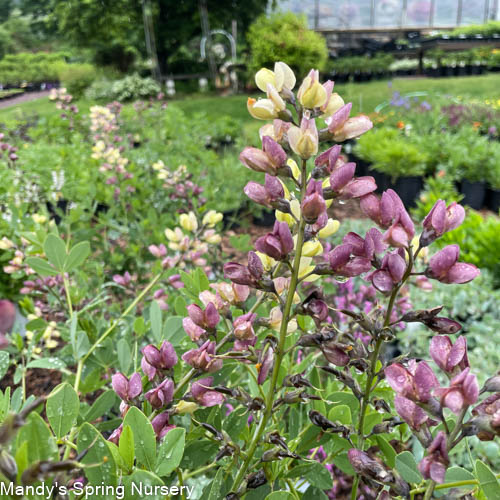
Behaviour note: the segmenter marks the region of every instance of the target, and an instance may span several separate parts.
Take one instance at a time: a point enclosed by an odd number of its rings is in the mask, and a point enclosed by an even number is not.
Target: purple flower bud
[[[355,448],[351,448],[348,452],[348,459],[354,469],[359,475],[373,479],[382,483],[390,483],[394,481],[394,475],[379,462],[373,459],[366,453]]]
[[[128,402],[134,399],[139,396],[142,392],[142,382],[141,377],[139,373],[135,373],[130,377],[130,381],[127,377],[120,373],[117,373],[112,376],[112,385],[113,389],[118,396],[124,401]]]
[[[436,436],[428,449],[428,456],[424,457],[419,464],[419,470],[425,479],[431,479],[438,483],[443,483],[445,477],[446,469],[449,464],[449,459],[447,451],[447,440],[444,432],[440,431]]]
[[[183,327],[185,331],[192,340],[196,342],[206,334],[206,330],[199,326],[194,323],[191,318],[187,317],[183,319]]]
[[[424,322],[425,325],[434,331],[439,333],[446,334],[454,334],[460,331],[462,327],[457,321],[448,318],[442,317],[434,317]]]
[[[267,343],[263,350],[259,353],[259,361],[257,365],[258,377],[257,381],[259,385],[262,385],[265,381],[274,363],[274,350],[271,344]]]
[[[228,279],[237,284],[251,286],[254,284],[254,280],[248,268],[241,264],[234,262],[230,262],[225,264],[224,265],[224,277]]]
[[[315,162],[315,166],[319,167],[326,165],[330,171],[333,169],[340,155],[341,149],[341,145],[334,145],[334,146],[325,151],[316,157]]]
[[[459,336],[453,345],[449,337],[445,336],[434,336],[431,340],[430,345],[429,354],[440,369],[449,373],[457,373],[462,371],[466,368],[470,366],[467,355],[467,341],[465,336]]]
[[[270,206],[271,199],[268,191],[265,186],[253,181],[249,181],[244,188],[244,193],[253,201],[259,204],[266,206]]]
[[[371,260],[367,258],[359,256],[351,256],[353,250],[353,246],[349,244],[341,244],[334,248],[329,255],[329,261],[331,269],[338,275],[348,277],[356,276],[369,271],[371,268]]]
[[[196,401],[202,406],[206,407],[210,407],[222,404],[224,403],[225,397],[220,393],[211,389],[213,381],[213,377],[207,377],[197,381],[192,384],[191,389],[191,394]]]
[[[157,437],[158,441],[162,439],[171,429],[175,428],[175,425],[169,425],[169,412],[163,412],[152,419],[151,423]]]
[[[187,306],[187,311],[190,318],[196,325],[204,327],[205,323],[205,318],[203,310],[197,305],[195,304],[189,304],[191,305]]]
[[[251,340],[255,338],[255,333],[253,327],[253,323],[257,316],[253,313],[247,313],[241,316],[240,316],[234,320],[233,325],[234,334],[237,339],[246,341]]]
[[[287,223],[276,221],[272,232],[260,237],[255,243],[255,248],[259,251],[277,260],[281,260],[288,256],[288,255],[293,249],[294,245],[291,233]]]
[[[340,198],[344,200],[356,198],[360,198],[376,190],[377,186],[373,177],[369,176],[365,176],[363,177],[359,177],[349,182],[342,190]]]
[[[254,279],[258,280],[262,278],[264,271],[262,262],[256,253],[250,250],[247,257],[248,266],[248,270],[250,274]]]
[[[343,106],[330,117],[328,117],[325,121],[328,127],[329,132],[334,134],[340,131],[346,122],[349,117],[352,107],[352,103],[348,103]]]
[[[205,311],[204,312],[204,320],[207,327],[207,328],[211,329],[215,329],[220,320],[220,316],[215,306],[211,301],[206,307]]]
[[[460,250],[458,245],[449,245],[438,252],[430,259],[428,268],[425,273],[428,277],[436,279],[441,282],[449,284],[453,283],[460,284],[471,281],[480,274],[479,268],[471,264],[458,262]]]
[[[116,429],[113,432],[109,437],[108,440],[109,441],[117,445],[119,444],[119,442],[123,429],[123,424],[119,424],[121,425]]]
[[[192,349],[183,354],[182,359],[188,364],[197,369],[207,372],[214,372],[219,370],[222,368],[223,360],[215,357],[215,342],[206,341],[203,345],[196,349]]]
[[[424,410],[418,406],[412,401],[402,396],[397,395],[395,398],[394,403],[396,410],[401,417],[413,430],[418,431],[424,424],[433,423]]]
[[[161,358],[161,354],[159,350],[153,345],[148,345],[141,350],[147,362],[152,366],[156,368],[160,368],[162,363]]]
[[[465,217],[465,211],[463,207],[454,202],[447,207],[443,200],[438,200],[424,220],[423,223],[424,230],[420,238],[420,242],[421,246],[427,246],[445,233],[454,229],[461,225]]]
[[[160,244],[159,246],[155,245],[150,245],[148,248],[150,252],[154,257],[158,258],[162,258],[166,256],[167,252],[167,250],[164,244]]]
[[[117,373],[112,376],[112,385],[113,389],[118,396],[123,400],[128,400],[128,389],[129,381],[126,376],[120,373]]]
[[[479,429],[477,436],[480,440],[487,441],[493,440],[496,436],[500,436],[500,392],[493,394],[486,399],[472,410],[474,417],[472,421]]]
[[[398,395],[405,397],[415,402],[427,403],[430,398],[432,389],[439,386],[437,379],[432,370],[426,362],[423,361],[418,363],[412,363],[408,369],[397,363],[392,364],[385,368],[384,372],[388,383],[395,390]]]
[[[242,163],[248,168],[258,172],[268,173],[271,175],[275,175],[275,168],[270,159],[268,155],[263,151],[257,148],[251,147],[246,147],[240,154],[239,158]]]
[[[0,302],[0,334],[5,334],[9,332],[13,326],[15,321],[16,313],[16,309],[13,303],[3,298]]]
[[[319,193],[314,193],[307,196],[303,199],[301,206],[302,213],[306,222],[309,224],[314,224],[317,220],[319,216],[326,210],[326,206],[324,198]]]
[[[452,379],[448,388],[438,388],[434,390],[435,396],[439,398],[443,407],[447,407],[456,414],[468,406],[473,404],[477,401],[479,394],[479,388],[476,376],[470,373],[470,368],[467,368]]]
[[[148,378],[149,381],[152,381],[156,375],[158,370],[148,363],[145,356],[143,356],[141,360],[141,368],[144,373]]]
[[[287,156],[284,150],[278,143],[268,136],[264,136],[262,139],[263,151],[266,153],[275,169],[276,170],[280,168],[285,165],[287,160]]]
[[[284,189],[282,183],[275,177],[265,174],[265,187],[271,199],[274,200],[285,197]]]
[[[173,399],[174,385],[173,381],[169,379],[165,379],[162,383],[155,388],[152,389],[145,394],[145,398],[150,402],[151,406],[155,409],[159,409],[165,406],[170,403]]]
[[[333,191],[338,192],[343,188],[353,179],[356,167],[356,164],[351,162],[352,163],[346,163],[333,171],[330,177],[330,186]]]
[[[343,350],[336,344],[331,342],[326,344],[322,346],[322,350],[323,354],[328,361],[333,364],[337,366],[345,366],[349,363],[350,359],[347,353]]]

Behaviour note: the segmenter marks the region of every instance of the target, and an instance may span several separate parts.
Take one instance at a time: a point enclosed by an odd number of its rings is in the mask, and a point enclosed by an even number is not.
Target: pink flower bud
[[[259,385],[262,385],[265,381],[274,363],[274,350],[271,344],[267,343],[263,350],[259,353],[259,361],[257,365],[258,376],[257,380]]]
[[[211,389],[213,381],[213,377],[205,377],[207,378],[200,379],[192,384],[191,389],[191,394],[196,401],[202,406],[206,407],[210,407],[222,404],[224,403],[225,397],[220,393]]]
[[[330,177],[330,186],[333,191],[338,192],[343,188],[353,179],[356,167],[355,163],[349,162],[351,163],[346,163],[338,168],[334,169]]]
[[[171,429],[175,428],[175,425],[169,425],[169,412],[163,412],[152,419],[151,423],[156,435],[157,440],[161,440]]]
[[[261,279],[263,275],[264,271],[262,262],[256,253],[250,250],[247,257],[248,266],[248,270],[253,278],[257,280]]]
[[[228,279],[237,284],[251,286],[254,284],[254,279],[247,267],[241,264],[233,262],[228,263],[224,264],[224,277]]]
[[[341,149],[341,145],[335,145],[322,153],[316,157],[315,162],[315,166],[322,166],[326,165],[330,171],[333,169],[340,155]]]
[[[458,245],[449,245],[438,252],[430,259],[428,268],[426,274],[428,277],[436,279],[441,282],[449,284],[454,283],[459,284],[468,282],[472,280],[480,274],[479,268],[471,264],[458,262],[460,250]]]
[[[438,483],[443,483],[445,477],[446,469],[449,464],[449,459],[447,451],[447,440],[444,432],[440,431],[435,438],[428,449],[429,454],[425,457],[422,460],[419,464],[419,470],[425,479],[431,479]]]
[[[13,303],[3,298],[0,302],[0,334],[5,334],[9,332],[13,326],[15,321],[16,313],[16,309]]]
[[[438,200],[433,207],[422,223],[424,230],[420,238],[420,242],[421,246],[427,246],[445,233],[454,229],[461,225],[465,216],[465,211],[463,207],[454,202],[447,207],[443,200]]]
[[[419,431],[424,424],[435,423],[428,416],[424,410],[418,406],[412,401],[402,396],[397,395],[394,400],[395,409],[404,421],[414,430]]]
[[[215,357],[215,342],[206,341],[203,345],[196,349],[192,349],[186,352],[182,357],[185,362],[195,368],[207,372],[214,372],[219,370],[222,368],[223,360]]]
[[[294,245],[292,236],[288,224],[285,222],[276,221],[272,232],[260,237],[255,243],[255,248],[259,251],[277,260],[281,260],[288,256],[288,255],[293,249]]]
[[[253,201],[257,203],[265,206],[269,206],[270,202],[270,197],[268,192],[266,188],[260,184],[251,180],[244,188],[244,193]]]
[[[141,377],[139,373],[134,373],[130,378],[130,380],[121,373],[117,373],[112,376],[112,385],[113,389],[120,398],[124,401],[128,402],[133,399],[139,396],[142,392],[142,384]]]
[[[479,395],[479,388],[476,376],[470,373],[470,369],[468,367],[452,379],[448,388],[438,388],[434,390],[434,395],[440,399],[442,407],[447,407],[456,414],[468,406],[476,403]]]
[[[412,363],[408,369],[397,363],[392,364],[385,368],[384,372],[388,383],[395,390],[398,395],[405,397],[415,402],[427,403],[430,398],[432,389],[437,388],[439,384],[435,375],[432,370],[426,362],[422,361],[418,363]]]
[[[173,381],[169,379],[165,379],[162,383],[155,388],[152,389],[145,394],[145,398],[150,402],[151,406],[155,409],[159,409],[169,404],[173,400],[174,386]]]
[[[430,355],[436,364],[444,371],[455,374],[462,371],[466,368],[470,366],[467,355],[467,341],[465,336],[459,336],[453,345],[449,337],[440,335],[438,336],[434,336],[431,340],[429,352]]]
[[[275,170],[277,170],[286,164],[287,156],[283,148],[274,140],[268,136],[264,136],[262,139],[263,150],[267,155]]]
[[[251,147],[246,147],[240,154],[239,158],[242,163],[248,168],[258,172],[268,173],[275,176],[275,168],[270,159],[268,155],[263,151],[257,148]]]

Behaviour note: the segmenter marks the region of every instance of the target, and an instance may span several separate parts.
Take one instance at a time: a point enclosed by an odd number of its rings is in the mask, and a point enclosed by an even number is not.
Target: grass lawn
[[[354,113],[362,112],[371,113],[377,105],[390,98],[393,91],[397,90],[401,93],[417,91],[473,98],[483,101],[487,99],[497,101],[500,97],[500,75],[493,73],[489,75],[446,78],[396,78],[392,80],[392,88],[388,87],[388,81],[377,81],[362,83],[350,83],[337,85],[335,89],[347,102],[352,100]],[[246,103],[247,95],[236,95],[223,97],[212,95],[195,94],[190,96],[171,100],[171,104],[179,107],[189,116],[199,112],[207,113],[208,117],[218,115],[224,115],[232,117],[241,122],[243,127],[258,128],[259,123],[250,117],[246,109]],[[36,113],[44,115],[55,114],[59,112],[47,97],[34,101],[26,102],[16,106],[0,109],[0,123],[8,123],[29,114]],[[91,104],[88,100],[81,100],[77,104],[83,112],[87,111]]]

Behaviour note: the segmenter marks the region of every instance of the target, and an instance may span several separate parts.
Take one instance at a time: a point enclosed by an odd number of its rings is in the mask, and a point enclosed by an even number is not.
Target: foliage
[[[297,16],[289,12],[284,14],[273,14],[268,17],[264,15],[257,19],[248,30],[247,37],[250,48],[250,71],[254,72],[261,67],[272,67],[277,60],[286,60],[298,75],[305,76],[306,71],[311,67],[317,68],[321,70],[324,68],[328,54],[325,40],[322,36],[308,29],[306,19]]]
[[[386,54],[377,54],[372,57],[355,56],[347,57],[343,57],[330,61],[327,66],[329,72],[335,75],[350,75],[368,73],[366,74],[377,73],[386,73],[391,67],[394,62],[393,56]]]
[[[60,70],[58,75],[63,86],[67,88],[68,92],[78,98],[82,97],[85,91],[97,77],[97,73],[96,69],[92,64],[86,63],[82,63],[76,64],[67,65]]]
[[[500,21],[491,20],[484,24],[463,26],[456,28],[450,32],[446,32],[451,36],[458,36],[462,35],[471,36],[478,34],[488,37],[500,33]]]
[[[112,101],[115,100],[122,102],[137,100],[155,96],[159,93],[161,89],[158,83],[151,78],[141,78],[136,72],[119,80],[111,81],[99,80],[92,84],[86,93],[87,98],[91,99]]]
[[[369,134],[365,135],[358,140],[354,150],[359,157],[370,163],[375,170],[385,173],[394,180],[400,177],[417,176],[421,176],[425,174],[428,160],[428,156],[425,152],[402,135],[397,129],[380,128]]]

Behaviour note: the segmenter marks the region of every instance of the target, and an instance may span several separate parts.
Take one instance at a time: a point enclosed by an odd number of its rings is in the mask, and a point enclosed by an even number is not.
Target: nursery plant
[[[466,213],[460,204],[439,199],[416,226],[397,193],[390,188],[377,197],[374,177],[355,177],[356,164],[344,160],[341,143],[369,132],[373,125],[366,115],[351,116],[351,105],[335,92],[332,80],[321,84],[317,70],[311,70],[294,94],[296,76],[283,61],[257,71],[255,82],[266,98],[247,100],[248,111],[254,118],[268,122],[260,128],[260,147],[246,146],[240,154],[241,163],[262,178],[247,182],[243,192],[253,202],[275,210],[276,221],[272,230],[258,238],[244,259],[225,262],[218,253],[199,262],[202,244],[219,242],[217,228],[223,215],[197,206],[179,215],[177,228],[167,228],[164,243],[141,242],[156,259],[141,269],[142,280],[123,273],[112,278],[121,295],[118,301],[109,283],[89,284],[89,275],[99,266],[92,241],[74,239],[70,226],[49,225],[32,232],[20,231],[22,249],[12,265],[22,265],[30,278],[21,307],[29,313],[26,336],[17,333],[12,303],[1,301],[2,328],[0,366],[4,374],[11,364],[21,386],[13,392],[8,387],[0,397],[1,488],[6,497],[49,494],[56,498],[117,498],[162,498],[166,495],[225,500],[266,498],[270,500],[332,498],[346,492],[351,499],[430,498],[497,498],[500,485],[488,462],[473,457],[458,466],[453,453],[473,436],[488,442],[500,435],[500,375],[491,372],[481,387],[467,355],[467,337],[458,335],[462,324],[442,314],[441,303],[417,310],[409,299],[409,289],[420,294],[437,281],[449,287],[464,286],[481,273],[475,265],[461,261],[458,243],[433,251],[436,241],[462,224]],[[124,150],[114,147],[114,105],[92,108],[94,154],[104,181],[116,176],[113,187],[129,186]],[[429,361],[405,353],[394,356],[387,347],[413,323],[424,325],[429,334]],[[334,236],[340,225],[334,217],[336,207],[355,198],[373,225],[362,235],[348,230],[340,241]],[[62,381],[47,397],[35,398],[26,393],[26,370],[35,367],[56,369]],[[5,238],[3,248],[12,248],[17,244]],[[423,456],[417,461],[413,452],[419,446]],[[157,163],[153,168],[160,175],[165,166]]]

